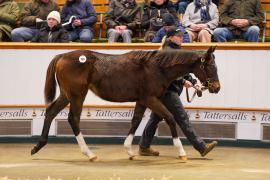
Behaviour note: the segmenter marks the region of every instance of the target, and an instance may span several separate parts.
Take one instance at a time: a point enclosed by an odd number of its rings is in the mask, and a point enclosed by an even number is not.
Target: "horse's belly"
[[[108,88],[103,87],[103,88],[92,85],[90,85],[89,88],[92,92],[101,98],[107,101],[116,102],[134,102],[138,100],[138,95],[133,91],[128,91],[128,89],[123,88],[125,89],[118,87],[120,88],[112,88],[106,87]]]

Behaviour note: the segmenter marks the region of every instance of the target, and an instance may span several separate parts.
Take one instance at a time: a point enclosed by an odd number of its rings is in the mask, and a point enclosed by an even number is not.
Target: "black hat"
[[[174,28],[170,28],[167,32],[166,36],[168,37],[178,35],[179,36],[183,36],[183,32],[178,28],[176,27],[172,27]]]
[[[170,13],[166,13],[162,15],[163,25],[166,26],[170,26],[175,25],[175,17]]]

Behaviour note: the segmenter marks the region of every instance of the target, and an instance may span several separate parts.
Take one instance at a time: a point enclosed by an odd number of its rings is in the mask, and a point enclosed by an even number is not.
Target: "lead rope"
[[[192,86],[195,90],[190,100],[188,88],[186,88],[186,92],[187,102],[190,103],[192,102],[196,95],[199,97],[203,96],[202,95],[202,92],[207,89],[207,88],[203,86],[199,86],[198,84],[193,86]]]

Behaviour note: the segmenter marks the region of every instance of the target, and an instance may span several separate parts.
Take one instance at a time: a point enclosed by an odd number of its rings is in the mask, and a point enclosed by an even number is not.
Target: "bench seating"
[[[92,3],[97,13],[98,20],[94,27],[95,32],[94,36],[95,36],[94,42],[103,42],[107,41],[106,36],[106,26],[104,22],[104,16],[108,10],[109,2],[109,0],[90,0]],[[266,41],[270,41],[270,0],[261,0],[261,4],[265,14],[265,19],[263,23],[263,29],[261,35],[261,40],[262,42]],[[31,0],[15,0],[19,5],[20,9],[22,9],[25,3],[29,2]],[[56,0],[56,1],[59,5],[61,8],[65,4],[66,0]],[[143,5],[147,0],[136,0],[137,4]],[[220,4],[220,8],[221,7],[225,0],[221,0]],[[135,38],[135,42],[139,40],[140,41],[141,36],[140,38]],[[174,3],[177,0],[173,0]]]

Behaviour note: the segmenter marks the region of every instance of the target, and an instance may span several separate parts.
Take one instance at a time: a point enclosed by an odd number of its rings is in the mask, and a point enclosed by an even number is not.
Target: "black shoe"
[[[144,156],[159,156],[159,152],[154,150],[153,149],[149,147],[150,148],[139,148],[139,155]]]
[[[219,142],[215,141],[211,141],[213,142],[206,144],[205,150],[204,151],[200,153],[202,157],[206,156],[217,144]]]

